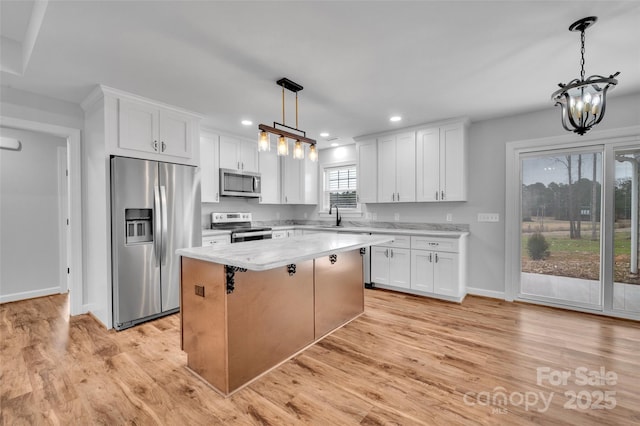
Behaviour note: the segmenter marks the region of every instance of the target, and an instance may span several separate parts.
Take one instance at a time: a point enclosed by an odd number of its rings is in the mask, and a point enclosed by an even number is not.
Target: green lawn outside
[[[551,233],[542,233],[549,244],[549,251],[552,253],[563,252],[586,253],[599,253],[600,249],[600,239],[593,241],[589,238],[590,236],[584,235],[582,239],[577,239],[571,240],[567,234],[558,236],[556,232]],[[631,251],[630,232],[616,232],[614,238],[614,247],[615,255],[630,255]],[[528,256],[527,245],[530,234],[522,234],[522,256]]]

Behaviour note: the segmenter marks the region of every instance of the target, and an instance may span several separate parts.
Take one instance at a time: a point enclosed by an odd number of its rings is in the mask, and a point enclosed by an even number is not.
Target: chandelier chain
[[[582,29],[581,34],[581,63],[580,61],[581,67],[581,81],[585,81],[585,68],[584,70],[585,61],[584,57],[585,51],[585,31],[586,30]]]

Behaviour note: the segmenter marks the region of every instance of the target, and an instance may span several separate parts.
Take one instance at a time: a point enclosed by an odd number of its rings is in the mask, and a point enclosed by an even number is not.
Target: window
[[[324,169],[324,189],[323,204],[324,210],[329,210],[330,206],[336,205],[341,209],[358,209],[357,196],[357,174],[355,164],[336,167],[328,167]]]

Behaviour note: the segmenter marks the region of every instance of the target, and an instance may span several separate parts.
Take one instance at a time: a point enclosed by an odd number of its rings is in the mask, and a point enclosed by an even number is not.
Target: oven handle
[[[251,236],[261,236],[272,235],[272,230],[267,230],[269,231],[264,231],[250,232],[252,231],[246,232],[242,232],[232,233],[232,238],[241,238]]]

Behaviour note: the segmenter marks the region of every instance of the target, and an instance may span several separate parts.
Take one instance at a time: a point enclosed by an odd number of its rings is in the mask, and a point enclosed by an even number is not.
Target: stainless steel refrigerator
[[[180,297],[180,258],[175,253],[176,249],[201,245],[200,180],[195,167],[121,157],[111,157],[111,176],[113,317],[114,328],[121,330],[145,321],[179,311]]]

